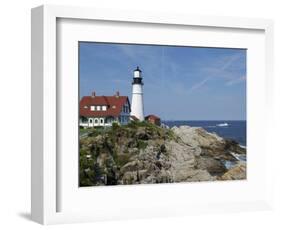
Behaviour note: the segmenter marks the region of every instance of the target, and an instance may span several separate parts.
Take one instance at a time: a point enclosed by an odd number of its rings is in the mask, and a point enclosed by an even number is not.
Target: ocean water
[[[208,131],[208,132],[215,133],[220,136],[224,138],[232,139],[238,142],[241,146],[245,146],[246,148],[246,121],[228,121],[224,120],[216,121],[209,121],[206,120],[202,121],[163,121],[161,122],[170,127],[186,125],[194,127],[201,127]]]

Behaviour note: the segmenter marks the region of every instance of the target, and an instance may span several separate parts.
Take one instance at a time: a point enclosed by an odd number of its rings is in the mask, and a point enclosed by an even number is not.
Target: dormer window
[[[98,106],[100,105],[96,106],[90,106],[91,111],[106,111],[107,110],[107,106],[106,105]],[[89,108],[86,106],[84,106],[84,108]]]
[[[111,107],[114,109],[117,107],[114,105]]]
[[[84,106],[84,109],[87,109],[88,107],[89,106]]]

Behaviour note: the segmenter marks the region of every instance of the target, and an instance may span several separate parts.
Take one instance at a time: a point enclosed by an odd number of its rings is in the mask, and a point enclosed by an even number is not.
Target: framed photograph
[[[272,85],[273,81],[273,24],[270,20],[164,14],[153,12],[131,12],[57,6],[41,6],[32,10],[32,219],[43,224],[180,215],[211,212],[262,210],[271,208],[272,183],[270,161],[270,122],[273,111]]]

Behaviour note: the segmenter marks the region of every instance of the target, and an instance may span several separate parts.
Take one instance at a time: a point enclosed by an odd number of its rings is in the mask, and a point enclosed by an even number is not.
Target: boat
[[[227,123],[220,123],[222,124],[218,124],[215,126],[222,127],[226,127],[230,125]]]

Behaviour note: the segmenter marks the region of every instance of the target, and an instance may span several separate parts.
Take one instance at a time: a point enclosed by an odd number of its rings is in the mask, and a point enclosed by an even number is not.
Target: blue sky
[[[246,50],[242,49],[209,48],[199,47],[181,47],[171,46],[137,45],[94,43],[79,42],[80,70],[80,97],[91,94],[95,90],[97,95],[112,95],[119,90],[121,95],[128,95],[131,102],[131,96],[133,71],[138,65],[143,72],[144,90],[144,106],[145,114],[155,114],[159,116],[164,120],[246,120]]]

